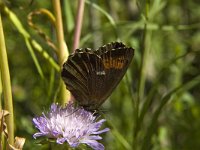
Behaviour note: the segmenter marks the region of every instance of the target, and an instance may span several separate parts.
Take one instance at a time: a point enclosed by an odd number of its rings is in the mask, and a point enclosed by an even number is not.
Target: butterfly
[[[75,52],[70,55],[67,60],[63,65],[61,73],[62,78],[66,85],[66,87],[71,93],[77,102],[79,106],[80,106],[87,110],[92,111],[97,110],[105,101],[111,94],[121,80],[125,74],[130,63],[134,55],[134,49],[130,47],[125,46],[122,42],[113,42],[98,48],[97,50],[93,50],[89,48],[76,49]]]

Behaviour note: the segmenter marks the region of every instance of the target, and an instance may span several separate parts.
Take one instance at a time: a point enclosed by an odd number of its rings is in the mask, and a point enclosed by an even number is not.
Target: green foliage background
[[[156,0],[152,1],[120,0],[92,0],[86,2],[81,36],[80,47],[88,47],[97,48],[102,45],[110,42],[119,40],[135,49],[135,55],[132,63],[126,75],[117,88],[112,94],[108,101],[103,104],[104,115],[107,119],[107,126],[111,127],[111,132],[105,134],[102,141],[107,149],[142,149],[165,150],[196,150],[200,149],[200,86],[199,82],[200,68],[200,6],[198,0],[182,1],[184,0]],[[3,13],[3,23],[11,77],[13,97],[14,101],[15,135],[26,138],[26,143],[23,149],[49,149],[48,145],[41,146],[36,144],[32,137],[36,130],[32,124],[32,118],[37,115],[40,115],[43,111],[47,111],[50,105],[56,98],[59,87],[59,82],[60,74],[47,60],[41,53],[34,49],[35,54],[43,72],[44,78],[38,72],[24,40],[23,35],[16,27],[8,16]],[[31,39],[36,40],[45,51],[57,62],[57,58],[55,53],[38,34],[38,33],[29,26],[27,22],[27,15],[34,10],[41,8],[47,9],[53,13],[52,4],[49,0],[43,1],[35,0],[31,2],[26,0],[16,0],[13,2],[6,0],[5,5],[16,15],[26,31],[31,35]],[[75,17],[77,12],[77,1],[67,0],[62,0],[62,13],[63,17],[66,43],[70,51],[72,51],[75,21]],[[39,15],[33,18],[34,22],[56,43],[55,30],[46,17]],[[180,90],[172,91],[179,86]],[[144,117],[140,116],[144,113]]]

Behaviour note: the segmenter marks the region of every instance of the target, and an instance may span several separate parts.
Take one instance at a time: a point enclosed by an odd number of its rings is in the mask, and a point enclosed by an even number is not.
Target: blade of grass
[[[30,40],[32,47],[33,45],[33,48],[39,52],[52,66],[57,72],[60,72],[60,67],[55,61],[46,51],[46,50],[43,49],[40,44],[35,41],[36,40],[31,39],[31,42]]]
[[[136,131],[135,133],[136,135],[138,131],[139,132],[144,118],[148,109],[150,106],[150,104],[152,104],[154,99],[153,98],[157,90],[157,86],[159,85],[161,77],[165,74],[169,67],[170,66],[175,63],[179,60],[185,57],[189,54],[190,54],[190,52],[186,52],[186,53],[172,60],[164,66],[160,72],[161,73],[157,73],[160,75],[156,78],[156,80],[153,85],[153,86],[150,91],[149,91],[147,96],[141,109],[139,117],[138,123],[136,127]]]
[[[147,36],[146,24],[145,23],[144,31],[143,40],[141,48],[141,50],[143,50],[142,56],[142,60],[140,70],[140,75],[138,85],[137,98],[136,98],[134,115],[135,125],[133,132],[134,132],[133,134],[134,140],[133,145],[134,149],[138,149],[134,146],[137,146],[137,135],[138,131],[137,130],[139,129],[135,129],[138,127],[139,121],[140,104],[144,97],[145,86],[146,76],[146,63],[148,58],[147,58],[149,50],[149,47],[146,45],[150,45],[147,43],[149,42],[147,37],[150,37],[151,35],[149,32]]]
[[[34,52],[32,47],[29,41],[27,40],[29,39],[25,39],[25,42],[29,51],[36,66],[39,74],[40,74],[41,78],[44,79],[44,75],[41,67]]]
[[[106,120],[108,120],[106,122],[108,126],[111,130],[114,137],[116,137],[116,140],[121,143],[124,148],[128,150],[131,150],[132,149],[130,144],[128,142],[120,133],[116,128],[112,122],[107,118],[106,117],[105,115]]]
[[[2,96],[3,90],[2,86],[1,73],[0,74],[0,110],[2,110],[2,100],[3,102]],[[0,70],[1,72],[1,68]]]
[[[156,110],[152,118],[151,124],[150,124],[148,128],[147,133],[143,141],[144,141],[142,145],[142,150],[146,150],[149,149],[150,144],[152,135],[153,135],[154,132],[155,134],[155,129],[158,118],[161,113],[161,112],[163,108],[170,99],[174,94],[178,94],[180,92],[184,90],[188,90],[192,88],[198,84],[200,84],[200,75],[196,77],[184,84],[179,86],[176,88],[175,88],[169,92],[161,99],[161,103],[160,104]]]
[[[54,83],[55,79],[55,69],[53,68],[52,67],[50,73],[49,86],[48,91],[47,91],[49,99],[50,99],[51,94],[53,90]]]
[[[138,142],[137,135],[138,131],[135,129],[138,127],[139,121],[140,104],[144,97],[145,86],[146,76],[146,65],[147,63],[150,44],[149,44],[150,42],[151,32],[147,31],[147,26],[148,22],[147,22],[145,22],[144,27],[144,31],[143,38],[141,44],[141,52],[142,50],[141,56],[142,56],[141,60],[140,71],[140,75],[138,85],[138,91],[137,96],[136,103],[135,118],[134,116],[135,122],[135,127],[133,131],[133,145],[132,145],[134,149],[137,149]],[[150,1],[148,0],[147,1],[145,7],[145,19],[148,21],[149,9],[150,5]]]
[[[68,33],[72,32],[72,31],[74,28],[74,19],[72,10],[70,2],[72,1],[63,1],[64,5],[64,11],[65,19],[65,23],[66,25],[65,26],[67,27],[67,31]]]
[[[39,52],[44,58],[45,59],[57,70],[55,71],[60,71],[60,67],[58,65],[50,55],[41,47],[39,43],[36,42],[38,41],[33,40],[30,35],[25,29],[20,22],[20,21],[14,13],[5,6],[3,8],[4,11],[8,16],[17,29],[24,38],[24,39],[26,42],[30,42],[29,46],[30,45],[34,47],[33,48]],[[40,67],[39,65],[38,67]],[[38,70],[40,70],[39,68]]]
[[[106,17],[109,21],[113,28],[115,32],[114,32],[117,36],[117,27],[115,22],[111,15],[109,14],[103,9],[96,4],[87,0],[85,2],[93,7],[99,11],[104,15],[106,16]]]
[[[13,107],[13,103],[11,87],[10,75],[8,63],[6,48],[5,41],[4,37],[3,28],[1,17],[1,11],[0,14],[0,65],[1,77],[3,88],[3,94],[4,98],[5,110],[8,110],[10,114],[9,115],[6,119],[7,126],[8,130],[8,140],[9,144],[13,145],[14,143],[14,126]]]
[[[3,7],[4,9],[4,11],[6,14],[10,19],[15,26],[18,30],[23,36],[26,44],[30,53],[32,57],[34,62],[39,74],[40,74],[41,78],[44,79],[43,71],[42,70],[37,59],[33,50],[29,41],[30,37],[30,36],[23,27],[23,26],[15,14],[11,11],[5,6]]]
[[[113,16],[111,16],[104,10],[96,4],[91,2],[87,0],[85,1],[88,5],[89,4],[93,7],[98,10],[107,17],[107,18],[113,27],[116,28],[116,24],[113,18],[111,17]]]

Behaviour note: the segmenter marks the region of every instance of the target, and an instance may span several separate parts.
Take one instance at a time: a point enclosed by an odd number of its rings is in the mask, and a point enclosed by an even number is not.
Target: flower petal
[[[36,133],[32,136],[36,139],[37,137],[44,136],[44,134],[39,132],[37,133]]]
[[[89,140],[84,143],[86,144],[95,150],[104,150],[104,148],[103,144],[100,143],[94,140]]]
[[[101,140],[103,138],[99,136],[89,136],[81,140],[81,143],[85,143],[85,141],[92,140]]]
[[[64,138],[59,138],[55,141],[57,142],[55,143],[62,144],[67,140]]]
[[[111,129],[107,128],[105,128],[105,129],[98,131],[92,133],[95,134],[100,134],[106,132],[107,132]]]
[[[93,128],[95,129],[92,131],[95,131],[99,129],[103,123],[103,122],[107,121],[105,119],[101,119],[101,120],[95,123]]]

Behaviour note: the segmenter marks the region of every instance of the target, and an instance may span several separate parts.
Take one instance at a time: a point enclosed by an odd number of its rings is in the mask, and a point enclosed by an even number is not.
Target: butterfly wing
[[[103,65],[103,64],[100,57],[91,50],[87,48],[85,49],[77,49],[74,54],[73,54],[69,56],[67,61],[64,63],[61,75],[65,83],[67,88],[78,102],[80,106],[87,107],[95,105],[91,103],[92,95],[94,95],[93,91],[96,87],[98,82],[98,79],[94,78],[96,77],[96,73],[100,73],[104,70]],[[95,82],[90,82],[93,81]]]
[[[112,92],[116,87],[119,83],[125,74],[130,63],[134,55],[134,49],[127,47],[122,43],[116,42],[105,45],[99,48],[96,52],[101,58],[104,68],[105,75],[104,76],[103,81],[100,85],[99,87],[100,91],[98,96],[95,97],[100,100],[98,103],[99,106],[109,97]],[[94,89],[97,90],[99,89]]]
[[[124,75],[130,63],[134,53],[134,51],[132,48],[128,48],[122,43],[115,42],[105,45],[101,47],[97,50],[93,51],[89,49],[77,49],[74,54],[70,55],[67,61],[64,63],[63,68],[61,75],[67,87],[78,102],[80,106],[82,106],[90,110],[94,110],[98,108],[106,99],[111,93],[120,81]]]

